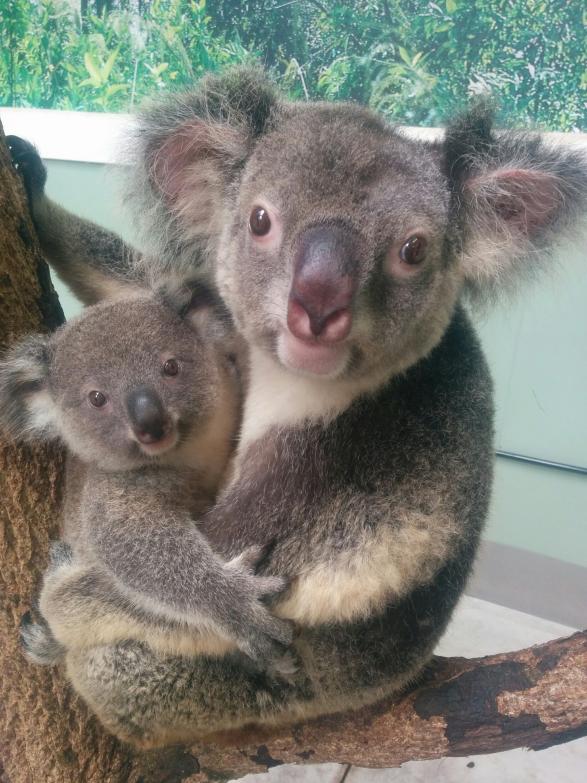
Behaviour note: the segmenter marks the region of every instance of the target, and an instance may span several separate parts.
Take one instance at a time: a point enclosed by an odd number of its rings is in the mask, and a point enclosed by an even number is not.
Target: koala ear
[[[193,92],[173,95],[146,108],[139,117],[137,133],[133,141],[135,162],[133,182],[129,182],[128,198],[135,203],[137,214],[144,224],[149,241],[163,236],[164,248],[155,248],[157,254],[167,258],[172,254],[175,271],[182,260],[193,269],[194,261],[201,261],[222,229],[223,201],[227,188],[239,174],[256,141],[268,128],[278,101],[274,88],[262,72],[249,68],[237,68],[220,75],[207,75]]]
[[[223,343],[231,340],[234,334],[234,326],[229,312],[217,293],[210,287],[200,280],[191,280],[176,284],[168,283],[162,286],[155,293],[164,304],[175,312],[199,334],[206,343]]]
[[[44,335],[32,335],[9,350],[0,361],[0,427],[14,438],[20,440],[51,439],[59,435],[56,428],[57,410],[50,393],[48,383],[52,353],[51,337]]]
[[[587,157],[583,152],[550,146],[537,134],[506,132],[492,133],[492,110],[486,106],[478,106],[447,129],[444,147],[444,166],[452,188],[452,212],[459,228],[463,269],[468,286],[474,296],[490,296],[534,273],[554,249],[577,229],[587,204]]]

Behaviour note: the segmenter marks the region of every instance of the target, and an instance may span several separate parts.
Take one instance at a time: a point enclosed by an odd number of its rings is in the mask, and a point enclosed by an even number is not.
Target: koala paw
[[[29,200],[32,201],[37,197],[43,194],[47,176],[46,169],[36,148],[29,142],[17,136],[9,135],[6,139],[10,152],[14,167],[22,176]]]
[[[237,569],[232,560],[229,569],[233,570],[237,588],[238,601],[231,608],[232,612],[231,633],[239,649],[263,667],[270,668],[284,657],[284,648],[291,644],[293,636],[293,628],[290,622],[280,619],[271,614],[266,604],[281,594],[287,587],[287,581],[279,577],[266,577],[254,575],[242,569],[243,563],[242,558]]]
[[[28,611],[22,618],[20,624],[20,634],[21,644],[27,658],[33,663],[46,666],[53,665],[60,661],[63,657],[65,653],[65,648],[55,640],[47,624],[43,622],[34,623],[32,619],[31,615]]]

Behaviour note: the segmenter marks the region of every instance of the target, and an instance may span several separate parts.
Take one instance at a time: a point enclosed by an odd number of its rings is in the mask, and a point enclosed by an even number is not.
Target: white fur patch
[[[255,346],[251,346],[249,387],[245,402],[238,455],[243,455],[247,447],[274,427],[301,425],[305,423],[331,420],[348,408],[355,399],[362,394],[376,389],[387,379],[387,375],[376,378],[369,377],[348,381],[296,375],[280,365],[271,355]]]
[[[112,279],[99,273],[94,273],[89,267],[86,273],[88,280],[96,289],[99,293],[100,300],[106,300],[109,302],[113,302],[121,300],[134,300],[144,298],[149,294],[146,288]]]
[[[42,390],[29,396],[26,402],[27,407],[30,413],[30,423],[26,430],[36,435],[40,434],[46,437],[51,437],[57,434],[56,426],[59,418],[59,411],[50,394],[47,390]]]

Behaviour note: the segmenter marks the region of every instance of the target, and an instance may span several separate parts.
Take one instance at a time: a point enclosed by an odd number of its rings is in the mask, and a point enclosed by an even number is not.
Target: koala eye
[[[89,392],[88,398],[92,406],[99,408],[103,407],[107,401],[106,396],[102,392],[95,390]]]
[[[163,374],[169,377],[173,377],[178,375],[179,371],[179,364],[177,360],[173,359],[169,359],[164,363],[163,368]]]
[[[426,249],[427,243],[425,238],[419,235],[413,235],[402,246],[399,253],[401,260],[405,263],[411,266],[418,265],[424,260],[426,253]]]
[[[249,227],[252,234],[259,237],[266,236],[269,232],[271,228],[271,220],[267,211],[264,207],[259,206],[255,206],[252,211],[249,220]]]

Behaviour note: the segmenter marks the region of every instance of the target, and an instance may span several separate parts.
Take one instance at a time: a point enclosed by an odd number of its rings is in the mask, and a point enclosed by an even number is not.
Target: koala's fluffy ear
[[[473,296],[490,296],[536,270],[557,244],[578,227],[587,205],[587,155],[580,151],[551,146],[537,134],[508,132],[492,133],[492,111],[488,106],[479,105],[447,129],[444,147],[444,165],[452,190],[452,210],[459,229],[464,274]]]
[[[157,289],[156,296],[188,323],[203,340],[208,343],[228,343],[234,335],[234,326],[229,312],[217,293],[210,287],[200,280],[191,280],[175,284],[167,283]]]
[[[46,335],[31,335],[8,351],[0,361],[0,428],[16,439],[23,440],[50,439],[57,437],[56,419],[56,407],[50,393],[48,383],[52,351],[51,338]]]
[[[163,256],[168,259],[171,251],[175,270],[183,260],[188,268],[198,261],[202,261],[222,229],[223,212],[222,205],[226,189],[240,172],[256,141],[269,127],[272,115],[279,102],[274,88],[261,71],[250,68],[236,68],[219,76],[211,74],[203,78],[193,92],[173,95],[148,107],[139,115],[137,132],[131,141],[135,161],[133,181],[129,183],[128,198],[137,203],[137,213],[144,220],[149,238],[156,234],[164,238]]]

